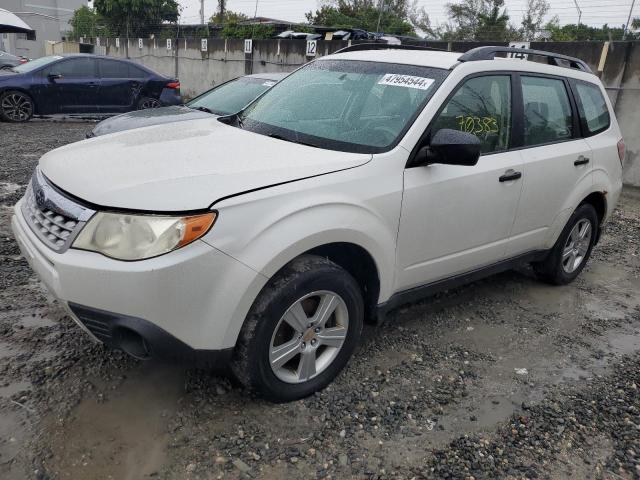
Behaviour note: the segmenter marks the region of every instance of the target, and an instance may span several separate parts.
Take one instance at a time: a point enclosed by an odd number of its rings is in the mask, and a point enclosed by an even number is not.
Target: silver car
[[[134,111],[115,116],[102,121],[89,133],[87,137],[99,136],[111,133],[154,125],[204,118],[213,115],[221,116],[235,113],[241,110],[253,100],[289,74],[287,73],[259,73],[235,78],[207,91],[184,105],[172,106]]]

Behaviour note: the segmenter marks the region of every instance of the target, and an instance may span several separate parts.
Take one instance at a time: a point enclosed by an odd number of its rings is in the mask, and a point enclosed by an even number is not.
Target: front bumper
[[[234,347],[238,334],[252,303],[268,279],[229,256],[201,241],[159,257],[141,261],[128,262],[111,259],[96,253],[72,249],[57,254],[41,242],[27,225],[20,208],[22,200],[16,205],[12,221],[12,229],[22,254],[49,290],[69,308],[76,320],[83,325],[73,307],[78,306],[89,311],[101,311],[116,318],[133,318],[151,325],[193,350],[224,350]]]

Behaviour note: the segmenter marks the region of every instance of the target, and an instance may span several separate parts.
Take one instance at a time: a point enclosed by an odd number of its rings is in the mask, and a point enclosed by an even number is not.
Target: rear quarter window
[[[607,105],[600,88],[596,85],[585,82],[576,81],[574,84],[576,95],[578,99],[578,108],[585,135],[589,136],[594,135],[607,129],[610,124],[610,116]]]

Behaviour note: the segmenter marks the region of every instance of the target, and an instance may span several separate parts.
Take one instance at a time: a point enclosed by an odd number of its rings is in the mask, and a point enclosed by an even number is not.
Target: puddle
[[[19,319],[16,323],[16,325],[19,325],[25,328],[34,328],[47,327],[56,325],[56,322],[52,321],[48,317],[35,314],[34,315],[24,316]]]
[[[184,372],[181,368],[149,361],[144,363],[135,371],[130,373],[117,392],[105,391],[106,401],[98,402],[94,397],[82,401],[75,411],[72,420],[61,430],[54,433],[61,440],[52,442],[53,457],[47,468],[54,473],[63,472],[70,478],[80,478],[86,480],[111,478],[121,480],[137,480],[156,473],[165,461],[169,436],[165,426],[177,408],[179,398],[183,395]]]
[[[9,398],[18,393],[31,389],[32,385],[29,381],[15,381],[6,385],[0,386],[0,398]]]

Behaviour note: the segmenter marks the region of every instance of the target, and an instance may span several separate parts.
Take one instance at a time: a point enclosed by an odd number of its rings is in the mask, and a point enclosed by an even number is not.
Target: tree
[[[307,21],[312,24],[340,28],[355,28],[374,32],[379,30],[389,34],[402,35],[416,35],[410,19],[415,3],[408,0],[381,0],[382,9],[380,9],[378,1],[372,0],[328,0],[320,9],[306,14]],[[418,13],[416,18],[420,18]]]
[[[624,25],[619,27],[610,27],[606,24],[599,28],[590,26],[583,24],[569,24],[560,26],[558,17],[556,16],[545,25],[545,29],[550,33],[550,39],[553,41],[609,41],[622,40],[624,32]],[[627,32],[626,40],[632,40],[640,35]]]
[[[474,39],[480,41],[508,41],[511,37],[511,33],[509,29],[509,17],[505,10],[501,10],[504,6],[504,0],[493,0],[488,12],[478,13],[478,23]]]
[[[464,0],[460,3],[447,5],[449,23],[440,32],[440,36],[447,40],[470,40],[489,41],[493,40],[508,41],[513,35],[513,28],[508,25],[509,17],[504,6],[504,0]]]
[[[75,10],[73,15],[69,22],[71,26],[70,38],[77,40],[82,37],[108,36],[110,34],[104,26],[104,20],[92,9],[86,6],[82,6]]]
[[[103,18],[109,29],[114,35],[145,36],[158,30],[159,25],[165,22],[177,23],[179,13],[179,8],[176,0],[94,0],[95,11]]]
[[[234,23],[236,24],[245,21],[249,19],[249,17],[243,13],[230,11],[225,11],[224,16],[222,18],[219,11],[210,17],[209,22],[215,24]]]
[[[535,40],[536,36],[541,30],[544,19],[549,10],[550,6],[547,0],[527,0],[527,10],[521,24],[522,24],[521,33],[523,40],[530,41]]]

